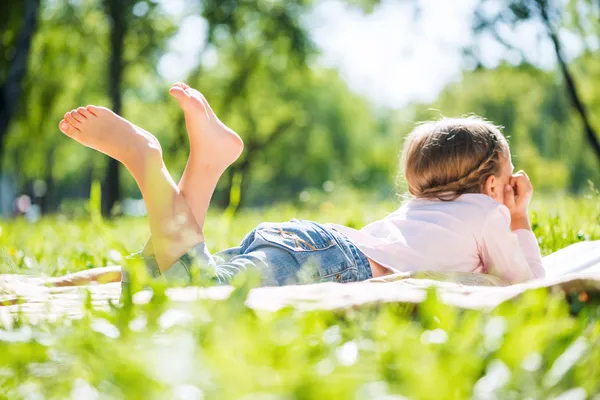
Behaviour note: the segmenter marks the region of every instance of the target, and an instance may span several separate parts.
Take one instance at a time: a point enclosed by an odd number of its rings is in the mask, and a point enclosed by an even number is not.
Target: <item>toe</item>
[[[98,116],[100,113],[101,112],[100,107],[98,107],[93,105],[89,105],[85,107],[88,112],[95,116]]]
[[[114,114],[111,110],[105,107],[92,105],[89,105],[85,108],[92,114],[98,117],[109,114]]]
[[[74,128],[64,119],[59,122],[59,130],[66,135],[70,137],[71,137],[74,132]]]
[[[186,100],[190,98],[190,97],[186,90],[180,86],[174,86],[170,89],[169,93],[174,97],[180,101]]]
[[[91,116],[87,109],[83,107],[79,107],[77,110],[77,114],[82,116],[83,118],[87,119]]]
[[[189,89],[190,87],[190,86],[182,82],[178,82],[174,84],[173,87],[179,87],[185,90],[185,89]]]
[[[80,123],[81,123],[86,120],[85,119],[82,115],[78,114],[79,113],[75,110],[74,110],[70,112],[70,114],[72,118]]]
[[[81,125],[81,124],[78,120],[74,119],[71,113],[68,113],[66,114],[64,119],[74,128],[78,130]]]

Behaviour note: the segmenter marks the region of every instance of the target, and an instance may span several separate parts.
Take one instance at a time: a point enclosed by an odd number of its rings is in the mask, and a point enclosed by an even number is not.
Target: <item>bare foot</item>
[[[221,122],[212,110],[204,96],[198,91],[183,83],[176,83],[170,90],[170,94],[177,99],[184,112],[188,134],[190,141],[190,152],[194,154],[194,158],[200,160],[208,166],[223,171],[230,165],[238,159],[243,149],[243,141],[236,133]]]
[[[59,128],[64,134],[86,146],[113,157],[127,166],[147,160],[149,156],[162,160],[162,152],[159,141],[151,134],[119,116],[107,108],[88,105],[86,108],[82,107],[65,114],[64,119],[60,121]]]

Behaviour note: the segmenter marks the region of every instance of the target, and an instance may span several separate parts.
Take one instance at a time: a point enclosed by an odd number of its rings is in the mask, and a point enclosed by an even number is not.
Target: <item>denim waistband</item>
[[[358,280],[363,281],[372,278],[372,272],[369,260],[365,254],[344,234],[330,227],[330,229],[339,240],[338,243],[347,254],[351,256],[358,270]]]

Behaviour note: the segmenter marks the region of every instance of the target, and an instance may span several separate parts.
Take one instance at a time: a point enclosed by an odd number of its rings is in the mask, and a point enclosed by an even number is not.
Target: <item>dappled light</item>
[[[0,399],[436,399],[597,399],[600,392],[600,13],[600,4],[590,0],[330,0],[4,0],[0,5]]]

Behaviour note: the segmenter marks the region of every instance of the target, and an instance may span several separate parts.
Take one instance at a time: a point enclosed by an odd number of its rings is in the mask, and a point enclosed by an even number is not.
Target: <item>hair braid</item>
[[[410,192],[417,197],[451,201],[466,193],[480,193],[488,177],[499,172],[501,154],[508,152],[508,145],[497,127],[486,121],[476,118],[462,118],[460,119],[447,119],[422,125],[413,131],[404,150],[405,173]]]
[[[495,148],[488,157],[479,164],[476,168],[461,178],[445,185],[437,186],[423,189],[418,197],[431,198],[437,198],[444,201],[451,201],[466,193],[479,193],[486,179],[495,172],[497,166],[498,156],[498,152]]]

